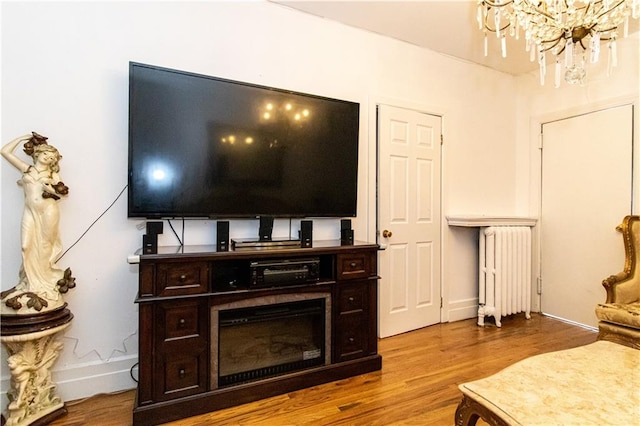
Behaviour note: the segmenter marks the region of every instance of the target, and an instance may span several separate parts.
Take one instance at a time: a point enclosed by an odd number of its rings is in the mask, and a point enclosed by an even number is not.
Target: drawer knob
[[[186,322],[184,318],[180,318],[179,323],[179,324],[182,328],[184,326]]]
[[[179,372],[179,376],[180,378],[184,378],[186,371],[185,373],[185,369],[180,369]]]
[[[186,279],[186,275],[182,274],[184,275],[182,275],[179,277],[180,281],[185,281]]]
[[[354,337],[351,337],[348,339],[350,343],[353,343],[355,341]]]
[[[350,265],[351,268],[355,268],[357,265],[357,263],[355,262],[351,262]]]
[[[354,300],[355,300],[353,296],[352,296],[348,298],[349,303],[350,302],[354,302]]]

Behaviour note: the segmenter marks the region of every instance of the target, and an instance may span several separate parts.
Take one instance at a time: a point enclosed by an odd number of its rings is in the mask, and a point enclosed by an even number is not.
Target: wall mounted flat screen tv
[[[352,217],[356,216],[359,119],[359,104],[352,102],[279,89],[131,62],[129,81],[129,121],[128,216],[151,218],[188,217],[215,218],[235,218],[267,216],[280,217]]]

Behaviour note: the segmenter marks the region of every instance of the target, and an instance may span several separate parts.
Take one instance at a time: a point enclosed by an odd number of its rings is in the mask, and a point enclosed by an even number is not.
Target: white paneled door
[[[541,235],[541,271],[542,285],[541,308],[544,313],[589,326],[598,326],[594,311],[597,304],[605,301],[606,293],[601,284],[603,279],[622,270],[624,262],[624,250],[621,235],[614,229],[632,209],[632,155],[633,105],[623,105],[543,124]]]
[[[441,190],[441,118],[411,110],[382,105],[378,109],[378,242],[384,248],[379,257],[380,286],[379,299],[379,337],[385,337],[409,331],[440,322],[441,300],[440,276],[441,218],[440,194]]]

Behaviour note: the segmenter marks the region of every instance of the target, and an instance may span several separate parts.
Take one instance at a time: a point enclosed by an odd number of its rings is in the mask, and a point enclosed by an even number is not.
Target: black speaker
[[[341,230],[341,245],[353,245],[354,243],[354,231],[351,229],[344,229],[346,230]]]
[[[143,254],[157,254],[157,243],[158,239],[157,238],[157,234],[147,234],[143,235],[143,242],[142,246]]]
[[[272,235],[274,220],[273,216],[262,216],[258,219],[260,220],[259,229],[259,241],[272,241]]]
[[[216,250],[219,252],[224,252],[229,251],[229,221],[217,221],[216,228],[217,226],[216,243]]]
[[[341,219],[340,233],[341,245],[353,245],[354,241],[354,233],[351,227],[351,219]]]
[[[146,222],[146,234],[149,235],[155,235],[162,234],[163,232],[163,222],[161,221],[153,221],[151,222]]]
[[[313,230],[313,221],[309,220],[301,220],[301,231],[300,233],[301,247],[306,248],[311,248],[313,244],[313,236],[312,238]]]

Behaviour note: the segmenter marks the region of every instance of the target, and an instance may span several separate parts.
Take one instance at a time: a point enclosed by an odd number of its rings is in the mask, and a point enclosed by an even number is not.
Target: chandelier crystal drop
[[[477,18],[479,29],[485,33],[484,52],[488,56],[488,33],[494,33],[500,42],[502,56],[506,57],[506,34],[519,40],[523,34],[526,52],[529,52],[531,61],[537,60],[539,64],[540,82],[544,84],[547,69],[546,58],[548,53],[555,56],[555,86],[559,87],[564,72],[564,80],[571,84],[584,83],[587,63],[597,63],[602,55],[601,48],[605,46],[607,58],[607,76],[611,73],[613,67],[617,66],[616,40],[619,36],[619,27],[623,27],[623,36],[627,37],[629,19],[638,19],[640,15],[640,0],[478,0]]]

